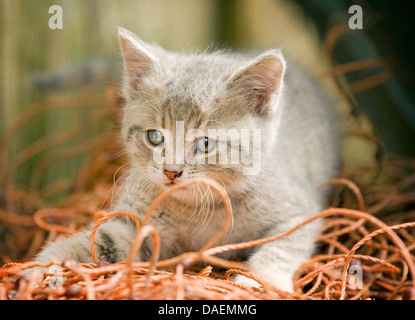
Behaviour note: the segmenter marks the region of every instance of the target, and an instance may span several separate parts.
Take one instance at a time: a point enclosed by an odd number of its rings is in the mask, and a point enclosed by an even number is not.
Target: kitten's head
[[[228,193],[235,195],[251,188],[261,167],[260,162],[271,148],[275,136],[278,114],[277,110],[282,92],[282,83],[285,67],[284,59],[278,50],[271,50],[252,58],[222,52],[195,54],[183,54],[168,52],[156,45],[147,44],[126,29],[119,29],[119,37],[124,65],[123,95],[126,102],[124,107],[121,133],[134,170],[151,185],[161,190],[168,188],[173,183],[196,177],[208,177],[224,185]],[[177,198],[186,201],[199,200],[194,196],[195,188],[172,194]],[[249,170],[248,161],[254,170]]]

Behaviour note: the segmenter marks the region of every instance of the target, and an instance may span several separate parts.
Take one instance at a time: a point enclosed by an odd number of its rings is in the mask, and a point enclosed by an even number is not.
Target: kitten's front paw
[[[40,285],[45,278],[46,278],[48,286],[52,288],[58,288],[62,287],[62,284],[68,279],[63,276],[62,267],[58,265],[53,265],[47,268],[36,267],[24,270],[23,273],[29,280],[33,276],[36,270],[37,278],[35,284],[36,288]]]
[[[233,281],[233,282],[252,288],[261,288],[262,286],[260,283],[250,278],[246,277],[242,275],[236,275]]]
[[[290,278],[291,277],[284,277],[273,274],[271,274],[267,277],[263,277],[264,281],[266,281],[270,284],[281,290],[289,292],[294,292],[293,284]],[[261,288],[262,284],[258,282],[253,279],[240,275],[236,275],[233,281],[236,283],[247,286],[247,287],[256,288]],[[266,285],[265,282],[264,285]]]
[[[67,279],[67,278],[63,276],[63,270],[61,266],[55,265],[50,266],[47,271],[48,276],[47,276],[46,280],[48,280],[48,286],[55,289],[62,288],[63,284]]]

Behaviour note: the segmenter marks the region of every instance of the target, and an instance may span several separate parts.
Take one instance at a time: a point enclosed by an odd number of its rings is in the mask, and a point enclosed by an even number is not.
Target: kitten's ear
[[[237,71],[231,78],[230,87],[237,95],[241,95],[248,103],[253,113],[261,115],[267,113],[271,108],[269,103],[272,97],[281,92],[282,88],[282,84],[285,68],[285,61],[280,51],[278,50],[271,50],[264,53],[250,62],[250,63]]]
[[[131,32],[122,28],[118,28],[118,34],[121,50],[122,57],[124,62],[125,75],[128,86],[134,91],[139,91],[139,86],[143,78],[159,70],[159,64],[157,59],[151,52],[150,45],[148,45]]]

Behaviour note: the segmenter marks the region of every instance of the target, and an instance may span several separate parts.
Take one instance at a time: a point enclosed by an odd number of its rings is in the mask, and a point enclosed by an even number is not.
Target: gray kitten
[[[341,136],[337,119],[332,104],[312,80],[295,65],[286,62],[279,50],[270,50],[256,56],[234,54],[226,52],[183,54],[168,52],[156,45],[147,44],[125,29],[118,31],[124,65],[123,95],[125,103],[120,134],[129,157],[129,170],[117,203],[112,210],[132,212],[142,219],[152,201],[162,192],[175,183],[196,177],[208,177],[223,185],[231,201],[233,212],[233,224],[220,244],[234,243],[272,236],[288,230],[324,208],[327,194],[323,184],[336,176],[339,168]],[[158,207],[150,223],[156,227],[161,237],[161,260],[188,251],[197,251],[217,234],[223,225],[225,213],[222,201],[215,192],[202,184],[174,193]],[[316,221],[280,240],[249,249],[224,253],[223,257],[230,259],[244,258],[257,274],[281,289],[293,291],[292,277],[295,270],[314,252],[314,244],[321,222]],[[127,217],[117,217],[100,226],[96,235],[96,248],[99,259],[111,262],[121,261],[126,258],[136,231],[134,223]],[[61,238],[47,245],[35,260],[42,262],[72,258],[82,262],[92,262],[89,241],[89,231],[71,237]],[[146,241],[141,248],[138,259],[147,260],[151,254],[151,241]],[[250,280],[238,275],[234,281],[251,285],[256,285]],[[231,133],[244,137],[245,141],[233,140]]]

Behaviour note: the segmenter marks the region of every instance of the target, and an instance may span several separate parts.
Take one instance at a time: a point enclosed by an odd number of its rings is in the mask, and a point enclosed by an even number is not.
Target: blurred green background
[[[116,31],[118,25],[134,32],[144,40],[157,42],[169,50],[205,48],[211,45],[236,49],[264,49],[280,46],[288,57],[298,62],[317,77],[330,68],[330,60],[324,47],[324,40],[331,27],[339,24],[346,25],[350,15],[347,10],[353,2],[344,0],[324,0],[302,1],[280,0],[37,0],[0,0],[0,132],[4,147],[1,165],[4,174],[14,173],[10,180],[19,187],[30,188],[30,179],[41,161],[51,152],[57,152],[83,143],[98,132],[109,131],[115,124],[104,95],[108,82],[103,80],[93,85],[51,90],[40,90],[30,85],[29,79],[33,76],[98,57],[117,57],[119,52]],[[384,56],[396,66],[394,76],[382,85],[352,96],[349,100],[340,97],[334,81],[329,79],[320,80],[331,94],[341,115],[347,116],[351,102],[370,118],[388,153],[409,156],[415,156],[415,109],[413,103],[413,61],[409,45],[411,33],[404,23],[414,23],[410,17],[412,6],[407,9],[394,0],[402,15],[380,5],[383,1],[353,1],[364,8],[364,30],[349,31],[336,48],[334,62],[339,63]],[[61,179],[70,180],[82,164],[83,156],[63,157],[49,164],[36,187],[46,186],[51,182]],[[369,161],[376,150],[371,144],[351,139],[344,147],[345,159],[353,167]],[[37,103],[54,104],[54,98],[62,99],[58,102],[68,108],[39,113],[10,136],[9,127],[30,108],[35,109]],[[60,5],[63,10],[63,30],[51,30],[48,25],[51,15],[48,11],[51,5]],[[75,124],[80,126],[72,132],[71,140],[50,141],[46,138],[70,129]],[[380,71],[376,69],[341,77],[342,83],[351,82]],[[81,125],[91,111],[95,109],[94,122]],[[43,139],[44,148],[29,148],[33,143]],[[92,102],[75,98],[86,94],[95,97]],[[366,130],[371,124],[363,120],[358,129]],[[99,118],[99,108],[109,116]],[[9,167],[17,161],[18,168]]]

